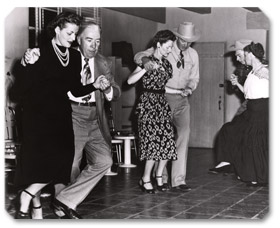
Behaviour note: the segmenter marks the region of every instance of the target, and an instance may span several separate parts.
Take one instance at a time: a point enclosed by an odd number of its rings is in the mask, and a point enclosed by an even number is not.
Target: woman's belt
[[[165,90],[160,90],[148,89],[144,88],[143,91],[144,92],[156,93],[160,94],[164,94],[165,92]]]

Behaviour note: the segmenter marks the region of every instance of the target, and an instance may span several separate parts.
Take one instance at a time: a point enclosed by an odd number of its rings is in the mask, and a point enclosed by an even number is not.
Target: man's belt
[[[166,86],[165,85],[165,89],[166,93],[171,94],[180,94],[186,89],[179,89]]]
[[[90,106],[88,107],[96,106],[96,102],[78,102],[70,100],[71,104],[73,104],[79,106]]]

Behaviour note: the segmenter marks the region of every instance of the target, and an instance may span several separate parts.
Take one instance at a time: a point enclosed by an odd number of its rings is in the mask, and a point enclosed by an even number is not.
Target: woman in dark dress
[[[92,84],[83,87],[80,81],[81,63],[80,52],[69,48],[75,39],[79,28],[81,18],[75,14],[71,13],[61,13],[49,24],[49,29],[52,40],[29,55],[33,56],[36,60],[30,59],[28,63],[32,63],[38,60],[35,64],[29,65],[24,64],[23,74],[21,78],[21,85],[23,112],[23,132],[22,149],[17,157],[17,163],[15,179],[15,184],[22,189],[19,196],[19,207],[15,218],[29,218],[28,210],[32,199],[32,208],[31,212],[32,218],[42,218],[42,211],[40,201],[40,193],[41,189],[50,183],[56,185],[69,183],[71,170],[74,154],[74,137],[72,125],[71,106],[67,94],[69,90],[76,96],[82,96],[100,88],[100,79]]]
[[[221,164],[219,168],[215,168],[215,170],[226,170],[232,164],[239,179],[248,183],[249,186],[258,186],[266,185],[268,182],[268,124],[269,84],[269,72],[266,60],[264,58],[264,51],[263,46],[259,43],[256,44],[252,42],[252,43],[244,48],[245,60],[247,65],[252,66],[252,70],[248,75],[243,87],[238,81],[237,78],[232,79],[232,84],[237,86],[244,94],[245,97],[248,101],[246,110],[231,122],[224,125],[217,136],[216,153],[224,155],[217,161]]]
[[[177,159],[176,147],[174,139],[174,131],[171,118],[171,110],[167,102],[165,95],[165,86],[167,82],[172,76],[172,66],[166,58],[171,51],[171,49],[176,38],[172,32],[168,30],[162,30],[157,33],[153,39],[153,46],[155,50],[154,54],[150,57],[152,61],[156,63],[156,68],[148,72],[139,65],[128,79],[128,85],[136,82],[142,77],[143,88],[143,92],[140,97],[136,110],[138,117],[138,127],[140,156],[140,160],[146,160],[144,173],[139,184],[144,191],[148,193],[154,193],[154,190],[150,180],[151,176],[151,172],[156,161],[160,161],[156,171],[157,189],[164,192],[162,177],[163,170],[166,165],[168,160],[173,160]]]

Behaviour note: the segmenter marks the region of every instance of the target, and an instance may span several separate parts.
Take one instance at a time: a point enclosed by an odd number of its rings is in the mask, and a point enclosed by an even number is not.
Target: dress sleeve
[[[72,80],[71,83],[69,91],[74,95],[72,96],[79,97],[84,96],[96,90],[97,90],[93,85],[93,83],[83,86],[81,82],[81,74],[80,76],[81,68],[81,64],[82,66],[80,54],[79,52],[75,50],[71,50],[71,57],[75,60],[70,64],[72,64],[70,68],[69,69],[69,73],[67,74],[71,75]]]
[[[141,66],[138,64],[142,64],[142,58],[146,56],[146,57],[151,56],[154,52],[154,48],[152,47],[148,49],[147,50],[136,53],[134,57],[134,61],[137,65]]]
[[[269,71],[267,67],[264,67],[262,68],[258,71],[254,73],[259,79],[265,79],[269,80]]]

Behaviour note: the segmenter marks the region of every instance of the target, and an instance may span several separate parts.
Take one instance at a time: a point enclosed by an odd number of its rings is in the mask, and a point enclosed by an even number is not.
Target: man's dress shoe
[[[171,188],[174,190],[175,190],[190,191],[191,189],[191,187],[190,187],[185,184],[181,184],[181,185],[173,187]]]
[[[82,219],[82,217],[77,213],[78,212],[70,208],[69,207],[58,200],[56,199],[54,199],[52,204],[54,208],[58,210],[63,211],[67,218],[68,216],[68,219]]]

